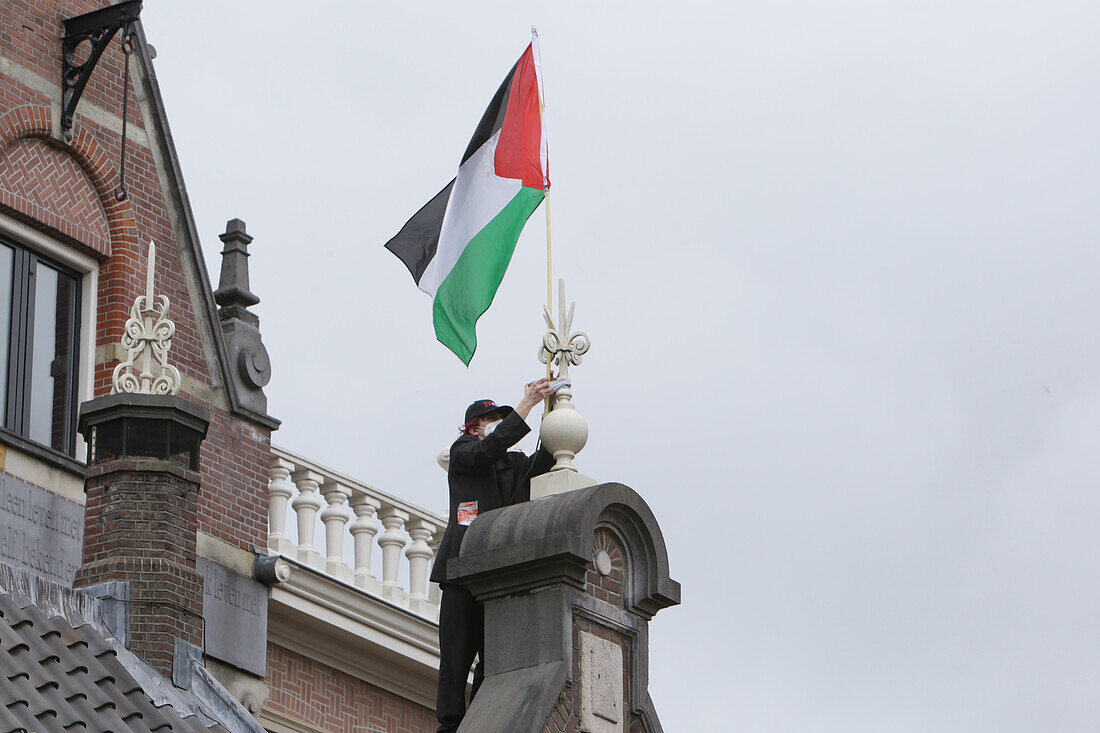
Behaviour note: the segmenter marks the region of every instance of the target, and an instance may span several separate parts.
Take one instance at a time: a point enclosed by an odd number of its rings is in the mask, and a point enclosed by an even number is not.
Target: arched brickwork
[[[59,144],[52,135],[51,110],[46,106],[24,105],[9,110],[0,117],[0,161],[6,160],[10,151],[19,156],[21,148],[41,151],[41,145],[66,159],[66,163],[57,162],[58,166],[77,166],[101,210],[106,230],[106,241],[97,242],[86,234],[72,236],[63,225],[70,217],[63,212],[61,222],[50,221],[50,207],[43,207],[42,211],[26,211],[8,202],[7,197],[16,195],[0,180],[0,205],[7,212],[101,259],[98,291],[100,307],[95,340],[98,345],[116,341],[127,316],[128,304],[133,298],[126,295],[136,287],[139,263],[144,261],[145,253],[140,251],[135,213],[130,198],[119,202],[115,196],[117,184],[117,160],[111,159],[98,141],[79,124],[74,129],[72,142],[68,145]],[[106,393],[109,364],[99,364],[94,375],[95,394]]]
[[[0,203],[22,215],[26,220],[39,223],[68,241],[78,243],[104,257],[111,253],[106,215],[93,186],[76,161],[64,151],[40,138],[19,138],[0,153]]]
[[[6,158],[10,149],[30,140],[39,141],[77,164],[94,192],[106,220],[107,240],[104,250],[71,235],[62,228],[55,227],[49,220],[35,219],[40,223],[60,234],[63,238],[84,244],[101,257],[111,256],[120,248],[131,251],[136,257],[137,229],[130,200],[116,201],[114,193],[118,177],[107,154],[92,136],[79,126],[75,128],[73,140],[69,146],[59,146],[52,137],[51,112],[48,106],[25,105],[10,109],[0,117],[0,153]],[[5,206],[24,219],[30,219],[28,214],[0,199]]]
[[[589,564],[586,575],[587,592],[599,599],[619,607],[624,607],[627,594],[624,589],[624,583],[626,578],[625,553],[621,542],[610,526],[599,526],[593,534],[593,561]],[[602,562],[608,563],[601,567]],[[601,558],[601,551],[605,557]]]

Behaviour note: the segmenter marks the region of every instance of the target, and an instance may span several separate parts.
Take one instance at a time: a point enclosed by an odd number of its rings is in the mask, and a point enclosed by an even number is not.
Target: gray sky
[[[543,210],[531,219],[493,306],[479,323],[479,349],[469,370],[433,339],[429,301],[383,243],[449,179],[490,96],[539,25],[547,86],[555,276],[566,276],[577,327],[590,332],[593,347],[574,375],[577,407],[590,423],[590,442],[577,463],[591,477],[628,483],[648,501],[662,525],[684,602],[652,622],[651,693],[667,731],[988,732],[1100,731],[1100,450],[1100,309],[1097,302],[1100,177],[1100,5],[1056,2],[554,3],[278,3],[163,0],[146,4],[143,17],[207,257],[215,278],[224,221],[241,216],[253,234],[252,281],[274,370],[269,410],[285,422],[275,442],[440,512],[445,508],[445,478],[432,457],[453,439],[465,404],[484,395],[513,402],[541,368],[535,359],[546,287]]]

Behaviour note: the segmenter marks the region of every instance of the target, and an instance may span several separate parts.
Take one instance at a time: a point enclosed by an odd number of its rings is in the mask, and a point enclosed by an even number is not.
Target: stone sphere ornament
[[[555,393],[553,409],[543,418],[540,434],[544,448],[554,456],[555,464],[551,471],[566,470],[576,471],[572,460],[585,447],[588,437],[588,426],[584,419],[571,403],[572,391],[569,386],[564,386]]]

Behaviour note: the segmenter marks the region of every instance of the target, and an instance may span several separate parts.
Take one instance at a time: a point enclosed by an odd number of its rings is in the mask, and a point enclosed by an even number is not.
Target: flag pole
[[[552,284],[551,253],[550,198],[549,189],[545,189],[545,209],[547,233],[547,312],[552,314]],[[552,369],[553,357],[547,359],[546,366],[546,377],[549,379],[552,375]],[[552,395],[544,399],[544,417],[550,412],[550,408]]]
[[[546,242],[547,240],[547,308],[548,312],[553,313],[552,293],[552,261],[551,238],[550,196],[548,188],[545,192]],[[548,365],[548,377],[549,375],[549,363]]]
[[[552,261],[550,200],[550,192],[548,182],[545,178],[546,174],[544,169],[544,189],[546,228],[547,258],[547,314],[553,314]],[[540,120],[542,129],[545,130],[545,91],[543,87],[541,69],[541,54],[538,41],[538,34],[536,26],[532,24],[531,28],[533,49],[539,73],[537,79],[539,87]],[[552,359],[548,359],[546,365],[546,377],[550,378],[552,374]],[[550,396],[544,402],[544,415],[550,411]]]
[[[547,309],[552,313],[553,304],[552,293],[552,267],[551,244],[550,195],[549,185],[545,178],[545,172],[543,170],[546,225],[547,255]],[[539,86],[538,93],[540,109],[540,117],[541,127],[545,130],[545,95],[540,72],[537,79]],[[537,66],[541,73],[541,54],[539,48],[537,27],[533,24],[531,28],[533,49]],[[547,366],[549,376],[550,365]]]

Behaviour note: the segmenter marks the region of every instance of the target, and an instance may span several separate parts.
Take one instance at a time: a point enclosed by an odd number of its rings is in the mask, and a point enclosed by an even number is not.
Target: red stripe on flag
[[[494,164],[497,175],[505,178],[520,179],[523,185],[532,188],[543,189],[544,183],[540,160],[540,151],[542,128],[537,79],[533,58],[533,49],[529,46],[517,63],[511,85],[505,113],[496,150]]]

